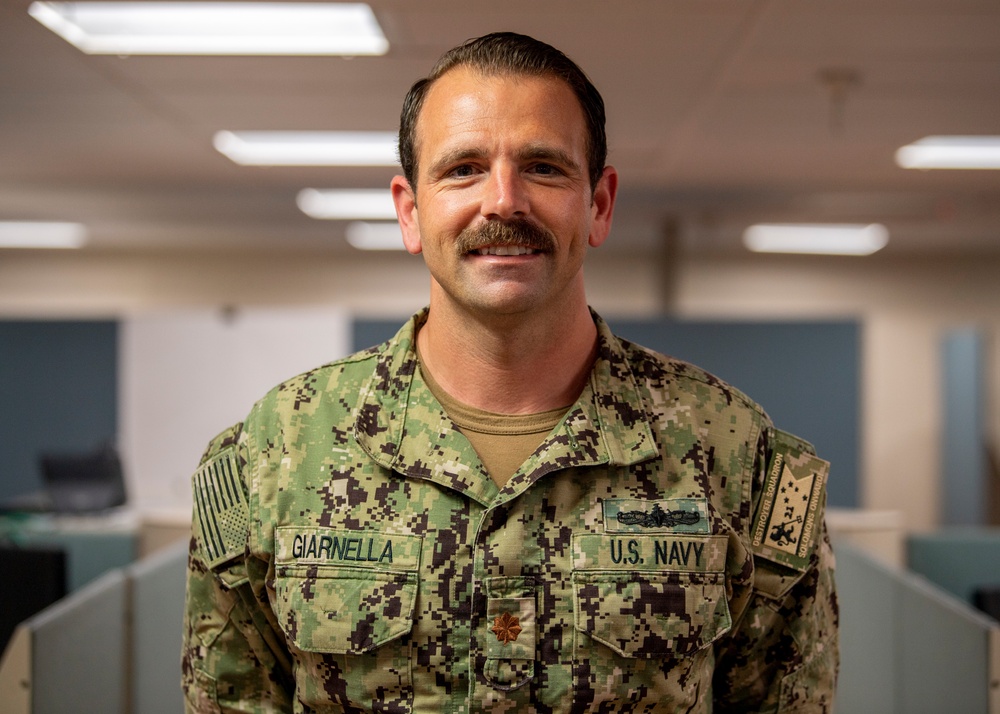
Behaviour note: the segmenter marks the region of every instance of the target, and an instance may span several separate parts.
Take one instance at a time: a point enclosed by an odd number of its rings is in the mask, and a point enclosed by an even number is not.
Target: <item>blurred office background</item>
[[[907,539],[960,526],[987,528],[997,522],[997,448],[1000,438],[1000,172],[981,166],[1000,150],[981,143],[970,152],[981,168],[914,168],[908,147],[928,137],[996,138],[1000,133],[1000,5],[984,0],[801,1],[797,0],[563,0],[493,3],[373,0],[369,4],[382,38],[338,56],[169,55],[122,49],[78,48],[52,30],[56,4],[11,0],[0,7],[0,498],[41,487],[40,453],[82,451],[113,442],[121,457],[128,495],[127,528],[140,524],[139,556],[184,532],[191,507],[187,481],[208,438],[243,416],[258,396],[280,379],[378,340],[426,302],[428,277],[421,260],[400,251],[357,247],[388,228],[384,197],[348,196],[348,213],[326,213],[316,202],[333,189],[385,189],[398,168],[390,157],[321,162],[319,150],[272,165],[234,153],[273,132],[395,132],[402,96],[446,48],[497,28],[525,32],[558,46],[586,70],[608,103],[609,158],[622,180],[612,236],[586,263],[591,304],[622,333],[713,370],[763,402],[781,426],[800,432],[833,460],[830,493],[836,519],[884,563],[905,566]],[[858,226],[879,239],[866,255],[757,252],[748,247],[747,228],[762,224]],[[60,224],[62,248],[4,247],[52,222]]]
[[[1000,431],[996,353],[1000,301],[1000,172],[988,170],[914,170],[897,164],[896,150],[930,136],[1000,135],[1000,8],[986,1],[800,3],[795,1],[511,2],[490,7],[443,1],[370,3],[388,48],[381,56],[190,56],[85,54],[29,15],[29,1],[0,4],[0,221],[80,223],[86,239],[77,249],[0,248],[0,316],[5,321],[106,321],[117,345],[115,433],[137,507],[187,510],[186,481],[205,439],[241,416],[260,392],[285,375],[350,350],[353,319],[402,318],[425,304],[428,279],[420,259],[395,251],[365,251],[348,244],[346,233],[355,220],[317,220],[298,207],[303,189],[385,189],[397,166],[270,166],[237,164],[213,146],[219,132],[310,131],[395,132],[403,93],[453,43],[500,27],[530,33],[561,47],[588,71],[608,102],[610,161],[622,174],[622,186],[612,239],[590,255],[587,268],[592,305],[612,321],[662,318],[707,321],[854,321],[858,328],[858,457],[854,506],[899,511],[905,529],[932,529],[945,519],[946,342],[954,332],[974,333],[984,449]],[[889,237],[886,247],[866,257],[751,253],[742,240],[745,228],[763,223],[884,225]],[[4,474],[0,488],[9,491],[21,474]],[[5,463],[19,444],[4,442]],[[72,350],[56,356],[75,363]]]

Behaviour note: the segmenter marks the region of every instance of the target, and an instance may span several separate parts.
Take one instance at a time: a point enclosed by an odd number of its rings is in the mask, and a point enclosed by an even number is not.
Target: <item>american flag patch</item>
[[[246,499],[237,473],[235,448],[227,448],[205,463],[193,476],[194,518],[194,528],[200,551],[207,566],[213,568],[243,554],[245,548],[248,522],[248,509]]]

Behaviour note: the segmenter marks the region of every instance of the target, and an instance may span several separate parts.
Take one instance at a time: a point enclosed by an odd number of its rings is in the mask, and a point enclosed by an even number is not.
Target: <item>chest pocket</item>
[[[419,581],[418,574],[421,538],[417,536],[334,531],[327,529],[278,528],[277,533],[274,608],[286,637],[304,652],[340,654],[364,654],[409,633],[412,628]]]
[[[629,658],[651,658],[689,656],[710,645],[733,626],[726,596],[724,571],[727,536],[681,535],[583,535],[574,537],[574,566],[573,577],[575,624],[577,631],[605,645],[621,656]]]

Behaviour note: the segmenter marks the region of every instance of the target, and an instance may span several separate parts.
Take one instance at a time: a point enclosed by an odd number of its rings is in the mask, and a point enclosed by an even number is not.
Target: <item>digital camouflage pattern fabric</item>
[[[498,488],[422,380],[413,347],[419,314],[389,342],[284,382],[256,405],[246,420],[213,440],[194,478],[195,509],[185,621],[183,680],[188,710],[200,712],[668,712],[831,712],[838,660],[834,564],[822,516],[826,466],[805,443],[774,429],[761,409],[741,393],[703,371],[615,338],[598,316],[599,351],[589,384],[558,426],[503,488]],[[806,495],[786,504],[784,495],[797,485]]]

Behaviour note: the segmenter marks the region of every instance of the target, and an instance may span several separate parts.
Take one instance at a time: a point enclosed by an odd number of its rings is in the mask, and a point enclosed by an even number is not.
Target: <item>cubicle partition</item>
[[[0,663],[0,699],[4,713],[14,714],[180,714],[183,710],[180,681],[181,622],[184,596],[187,543],[182,541],[130,566],[110,571],[19,626]]]
[[[126,617],[129,585],[125,571],[113,569],[74,595],[45,610],[29,622],[31,661],[31,712],[88,712],[108,714],[122,714],[126,713],[127,640]]]
[[[181,672],[180,661],[188,540],[184,539],[155,555],[137,562],[128,570],[132,602],[130,710],[133,714],[173,714],[183,711],[180,683]]]
[[[838,591],[841,611],[841,668],[836,711],[845,714],[940,714],[945,711],[964,714],[1000,714],[1000,625],[920,575],[884,564],[846,542],[836,542]]]

